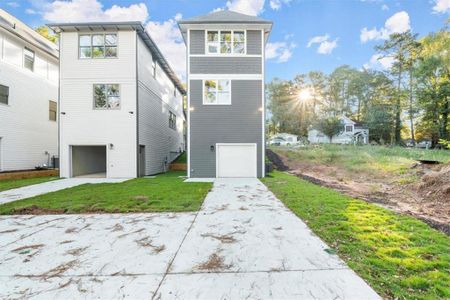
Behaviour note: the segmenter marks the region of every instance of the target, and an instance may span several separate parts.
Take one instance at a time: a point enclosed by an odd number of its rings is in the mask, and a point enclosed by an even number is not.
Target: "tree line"
[[[371,140],[379,143],[402,144],[406,139],[414,143],[420,140],[430,140],[434,146],[449,140],[450,134],[449,114],[450,110],[450,35],[447,23],[441,30],[429,34],[419,39],[417,35],[409,31],[402,33],[394,33],[383,43],[375,47],[378,59],[391,61],[392,65],[385,71],[379,71],[366,68],[356,69],[344,64],[328,74],[318,71],[312,71],[306,74],[300,74],[291,80],[273,79],[267,86],[268,108],[271,113],[271,118],[268,125],[269,133],[288,132],[306,136],[309,127],[326,128],[332,132],[341,115],[345,115],[368,126]]]

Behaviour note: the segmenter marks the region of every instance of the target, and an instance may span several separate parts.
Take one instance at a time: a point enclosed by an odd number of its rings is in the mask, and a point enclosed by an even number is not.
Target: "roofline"
[[[256,21],[218,21],[220,20],[214,21],[194,21],[184,20],[186,21],[181,20],[177,22],[180,24],[273,24],[273,22],[271,21],[266,20]]]
[[[12,26],[10,27],[6,26],[0,22],[0,28],[2,28],[10,33],[23,40],[49,55],[54,58],[58,60],[59,60],[59,49],[55,48],[54,51],[50,51],[41,45],[40,45],[29,39],[20,34],[16,31],[14,26],[16,23],[11,24],[8,20],[4,20],[6,21]],[[36,33],[42,40],[51,44],[52,42],[49,41],[38,33]],[[34,32],[35,32],[32,28],[27,25],[19,20],[19,22],[23,24],[29,29]],[[8,15],[9,13],[5,11]]]
[[[182,95],[186,95],[186,91],[183,86],[180,80],[173,70],[168,62],[154,41],[145,29],[144,25],[139,21],[130,21],[126,22],[95,22],[73,23],[55,23],[46,25],[57,33],[64,32],[64,27],[88,27],[89,30],[94,31],[90,26],[100,26],[98,27],[107,26],[131,26],[133,30],[135,30],[142,39],[150,51],[155,57],[158,62],[170,79],[181,93]]]

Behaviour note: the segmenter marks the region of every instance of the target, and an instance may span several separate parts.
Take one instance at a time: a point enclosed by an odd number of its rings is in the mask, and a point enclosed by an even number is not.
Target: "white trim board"
[[[215,79],[221,79],[240,80],[263,80],[263,75],[261,74],[188,74],[188,79],[190,80],[194,80]]]

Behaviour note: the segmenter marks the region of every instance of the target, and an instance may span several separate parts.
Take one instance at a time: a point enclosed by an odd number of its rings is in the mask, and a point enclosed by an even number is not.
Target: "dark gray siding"
[[[262,59],[259,57],[190,57],[190,73],[193,74],[262,74]]]
[[[259,55],[262,53],[261,50],[261,39],[262,35],[260,30],[248,30],[247,33],[247,54],[252,55]]]
[[[191,30],[190,33],[190,54],[205,54],[205,34],[204,30]]]
[[[191,148],[190,159],[191,177],[216,177],[216,172],[215,151],[211,151],[210,146],[219,143],[257,143],[257,176],[261,178],[262,172],[262,153],[263,149],[262,138],[262,113],[260,109],[262,105],[262,80],[232,80],[231,86],[232,94],[232,105],[202,105],[202,80],[190,80],[190,102],[194,110],[190,112],[191,119],[190,124],[191,128],[190,130]]]

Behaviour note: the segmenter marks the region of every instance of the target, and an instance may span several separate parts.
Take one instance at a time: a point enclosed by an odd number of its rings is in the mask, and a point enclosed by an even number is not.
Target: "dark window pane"
[[[79,38],[79,46],[81,47],[85,46],[89,46],[90,48],[91,44],[91,36],[89,35],[80,35]]]
[[[80,49],[80,58],[91,58],[92,56],[91,48],[89,47],[83,47],[81,48]]]
[[[94,107],[97,108],[105,108],[106,106],[106,86],[102,84],[98,84],[100,85],[94,85]]]
[[[96,58],[100,58],[105,57],[105,51],[104,47],[93,47],[92,52],[92,57]]]
[[[93,35],[92,38],[92,45],[95,46],[104,46],[104,35]]]
[[[106,50],[105,57],[117,57],[117,47],[115,46],[113,47],[106,47]]]
[[[4,104],[8,104],[9,91],[9,87],[1,85],[0,86],[0,103]]]
[[[115,34],[109,34],[105,35],[105,45],[108,46],[116,46],[117,44],[117,35]]]

